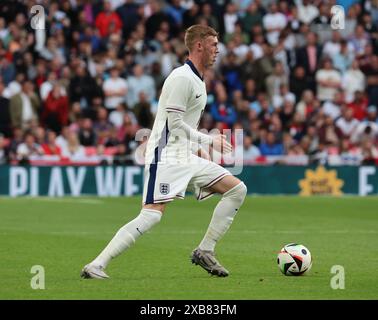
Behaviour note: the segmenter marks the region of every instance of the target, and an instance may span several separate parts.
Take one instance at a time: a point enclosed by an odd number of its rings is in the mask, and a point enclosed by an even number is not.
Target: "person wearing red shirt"
[[[62,95],[62,90],[60,84],[55,84],[45,100],[44,107],[42,114],[42,119],[46,126],[56,132],[59,132],[63,126],[67,125],[68,121],[69,105],[67,96]]]
[[[48,131],[47,136],[47,142],[42,144],[41,146],[43,150],[44,155],[56,155],[61,156],[61,149],[56,143],[56,133],[53,131]]]
[[[347,104],[347,107],[352,109],[354,118],[360,121],[365,119],[367,115],[368,100],[364,93],[360,91],[356,91],[355,94],[355,98],[352,102]]]
[[[113,33],[117,33],[122,27],[122,21],[116,12],[115,12],[111,9],[111,5],[110,1],[105,1],[104,4],[104,10],[100,12],[96,18],[95,23],[96,28],[99,30],[101,37],[106,37],[111,34]]]

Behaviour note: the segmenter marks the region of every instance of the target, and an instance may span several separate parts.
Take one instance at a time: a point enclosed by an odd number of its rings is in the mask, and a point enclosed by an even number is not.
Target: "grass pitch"
[[[189,255],[202,238],[206,230],[219,196],[198,204],[192,197],[170,203],[160,224],[138,240],[135,246],[112,262],[106,270],[112,279],[106,281],[84,280],[79,277],[80,269],[98,254],[121,226],[137,215],[140,209],[141,197],[127,198],[64,198],[60,199],[38,198],[0,198],[0,299],[378,299],[378,197],[307,198],[293,197],[248,197],[228,233],[217,246],[217,257],[232,274],[227,278],[210,277],[201,267],[190,264]],[[291,242],[302,243],[310,249],[314,260],[312,269],[307,275],[300,277],[287,277],[281,274],[276,263],[277,252],[286,244]],[[30,285],[33,275],[30,268],[35,265],[42,265],[45,271],[45,290],[33,290]],[[345,289],[333,290],[330,285],[333,275],[330,268],[335,265],[342,265],[345,271]]]

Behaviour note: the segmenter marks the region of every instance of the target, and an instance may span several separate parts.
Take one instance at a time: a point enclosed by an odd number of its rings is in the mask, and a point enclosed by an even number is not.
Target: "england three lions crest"
[[[166,195],[168,194],[170,189],[169,184],[165,183],[160,183],[160,192],[162,195]]]

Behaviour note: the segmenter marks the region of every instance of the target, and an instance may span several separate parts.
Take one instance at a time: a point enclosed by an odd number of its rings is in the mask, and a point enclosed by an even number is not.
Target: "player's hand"
[[[220,134],[222,135],[217,135],[213,137],[213,142],[212,146],[215,150],[224,154],[230,153],[232,150],[232,145],[226,141],[226,135],[224,135]]]
[[[198,156],[202,158],[210,161],[212,160],[210,154],[202,148],[200,148],[197,150],[197,154],[196,152],[197,156]]]

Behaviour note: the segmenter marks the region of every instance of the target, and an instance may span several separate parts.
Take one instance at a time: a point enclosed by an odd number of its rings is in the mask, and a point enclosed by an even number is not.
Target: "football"
[[[278,266],[281,271],[284,275],[291,276],[296,276],[303,275],[311,269],[312,265],[312,259],[310,251],[303,245],[294,243],[291,243],[284,246],[278,254],[277,261]]]

